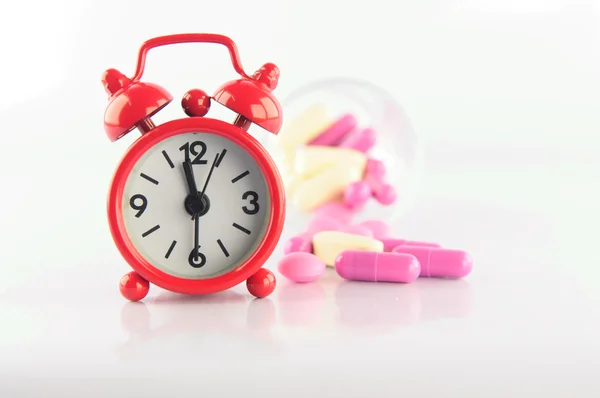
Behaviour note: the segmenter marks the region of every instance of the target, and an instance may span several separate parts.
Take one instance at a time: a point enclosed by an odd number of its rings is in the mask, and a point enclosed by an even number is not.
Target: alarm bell
[[[167,90],[157,84],[134,81],[134,82],[116,69],[108,69],[103,73],[102,81],[106,91],[109,95],[109,103],[104,114],[104,125],[106,133],[112,143],[137,127],[144,133],[155,127],[150,118],[172,101],[173,97]]]
[[[254,73],[251,79],[243,78],[228,82],[219,87],[213,96],[214,100],[233,111],[239,115],[235,123],[238,126],[244,129],[248,128],[250,123],[254,123],[266,130],[274,134],[278,134],[282,126],[282,110],[279,102],[271,92],[277,87],[279,76],[279,70],[277,66],[271,63],[267,63]]]

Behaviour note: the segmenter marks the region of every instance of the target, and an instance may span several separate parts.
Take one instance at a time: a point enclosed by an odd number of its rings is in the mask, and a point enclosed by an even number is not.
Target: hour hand
[[[199,195],[195,181],[193,170],[193,168],[190,160],[188,159],[184,162],[183,163],[183,167],[190,195],[195,196],[199,196]]]

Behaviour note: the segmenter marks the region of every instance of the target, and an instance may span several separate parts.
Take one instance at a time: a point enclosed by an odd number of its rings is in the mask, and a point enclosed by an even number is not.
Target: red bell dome
[[[245,78],[228,82],[219,87],[213,96],[214,100],[268,131],[277,135],[282,126],[282,110],[279,102],[271,92],[277,85],[279,74],[279,69],[273,64],[264,64],[250,79]]]
[[[109,103],[106,109],[104,117],[104,125],[106,133],[111,142],[114,142],[135,128],[147,118],[153,115],[166,106],[173,98],[169,92],[159,85],[137,81],[133,82],[120,72],[114,69],[108,69],[103,76],[103,81],[105,89],[110,96]]]

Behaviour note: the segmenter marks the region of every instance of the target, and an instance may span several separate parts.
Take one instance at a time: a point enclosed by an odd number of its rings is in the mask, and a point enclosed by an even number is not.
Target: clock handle
[[[176,34],[157,37],[150,39],[143,43],[139,51],[136,69],[135,73],[131,80],[134,81],[139,81],[143,74],[145,66],[146,56],[150,49],[166,45],[186,43],[211,43],[224,45],[229,51],[233,67],[238,74],[245,78],[250,78],[243,69],[236,44],[229,38],[223,35],[204,33],[189,33],[187,34]]]

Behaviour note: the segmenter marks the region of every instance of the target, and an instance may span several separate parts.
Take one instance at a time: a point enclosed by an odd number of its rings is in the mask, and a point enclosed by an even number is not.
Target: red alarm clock
[[[120,280],[120,292],[127,300],[138,301],[147,295],[150,283],[170,291],[185,294],[207,294],[225,290],[245,281],[249,292],[256,297],[266,297],[274,290],[276,282],[273,273],[262,267],[274,250],[282,232],[285,215],[285,195],[281,178],[274,162],[263,146],[247,132],[251,122],[276,135],[282,126],[281,106],[271,92],[278,84],[279,70],[273,63],[267,63],[251,76],[244,73],[235,43],[226,36],[200,33],[171,35],[151,39],[140,47],[135,74],[130,79],[115,69],[106,70],[102,80],[110,99],[104,118],[105,131],[112,143],[136,128],[143,134],[129,148],[117,167],[108,195],[108,219],[111,233],[118,250],[133,270]],[[211,98],[201,89],[190,90],[183,97],[181,104],[187,117],[156,126],[150,118],[174,99],[169,92],[158,85],[141,81],[147,52],[153,47],[190,42],[217,43],[228,48],[234,69],[242,78],[223,84]],[[234,111],[238,115],[232,124],[205,116],[209,111],[211,99]]]

